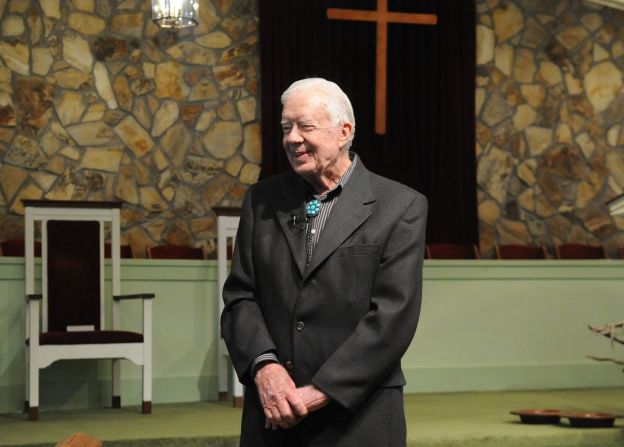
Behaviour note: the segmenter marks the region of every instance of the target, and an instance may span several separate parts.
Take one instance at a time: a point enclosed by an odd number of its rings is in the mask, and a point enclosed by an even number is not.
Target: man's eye
[[[313,125],[309,124],[305,124],[301,126],[302,131],[306,132],[310,132],[314,131],[316,127]]]
[[[290,125],[283,125],[282,128],[283,133],[287,133],[291,131],[292,130],[292,126]]]

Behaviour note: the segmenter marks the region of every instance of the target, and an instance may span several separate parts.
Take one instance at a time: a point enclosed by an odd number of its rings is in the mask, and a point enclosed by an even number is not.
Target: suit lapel
[[[295,175],[290,178],[295,180],[285,184],[278,196],[279,200],[275,207],[275,212],[278,223],[287,241],[293,259],[302,277],[305,267],[305,229],[297,230],[291,227],[292,216],[297,216],[299,222],[304,219],[305,213],[304,209],[305,203],[305,189],[303,181]]]
[[[369,172],[358,159],[358,164],[338,199],[323,229],[318,243],[314,250],[310,264],[304,274],[304,279],[321,264],[329,256],[358,228],[365,222],[372,213],[372,203],[376,200],[370,188]]]

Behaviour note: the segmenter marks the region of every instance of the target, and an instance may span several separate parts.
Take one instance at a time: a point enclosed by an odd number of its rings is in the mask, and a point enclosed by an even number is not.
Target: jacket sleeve
[[[380,262],[373,285],[370,309],[359,322],[354,331],[346,340],[327,360],[312,379],[312,383],[344,407],[355,410],[363,403],[366,397],[385,382],[393,372],[400,369],[400,359],[408,348],[416,329],[420,312],[422,288],[422,270],[427,210],[426,197],[417,194],[393,228],[381,255]]]
[[[230,273],[225,283],[223,291],[224,308],[221,317],[221,333],[240,381],[246,385],[250,385],[253,381],[250,374],[250,369],[255,358],[262,353],[276,349],[265,323],[264,319],[258,304],[255,289],[255,275],[253,263],[252,240],[254,223],[253,200],[253,187],[248,190],[243,203],[242,213],[237,233]]]

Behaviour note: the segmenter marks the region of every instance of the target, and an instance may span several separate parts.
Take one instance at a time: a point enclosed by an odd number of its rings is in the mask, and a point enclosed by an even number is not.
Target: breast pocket
[[[379,250],[379,246],[375,244],[367,244],[363,245],[354,245],[342,247],[339,249],[337,255],[340,257],[363,256],[370,255],[376,255]]]
[[[380,249],[378,245],[357,245],[347,246],[340,248],[337,254],[337,262],[338,266],[337,271],[341,272],[340,277],[340,281],[343,285],[342,290],[342,295],[345,299],[345,303],[349,306],[351,311],[360,314],[368,311],[376,272],[379,266],[379,251]]]

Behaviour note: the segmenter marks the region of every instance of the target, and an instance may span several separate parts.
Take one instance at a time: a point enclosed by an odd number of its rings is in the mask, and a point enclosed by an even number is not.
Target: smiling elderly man
[[[355,130],[354,112],[347,96],[336,84],[317,77],[294,82],[282,95],[283,145],[293,171],[275,176],[253,185],[245,196],[231,272],[223,291],[222,333],[241,383],[246,385],[240,445],[244,447],[313,446],[401,447],[407,442],[403,402],[404,377],[400,362],[414,335],[420,313],[423,254],[427,204],[424,196],[408,187],[369,172],[351,148]]]

